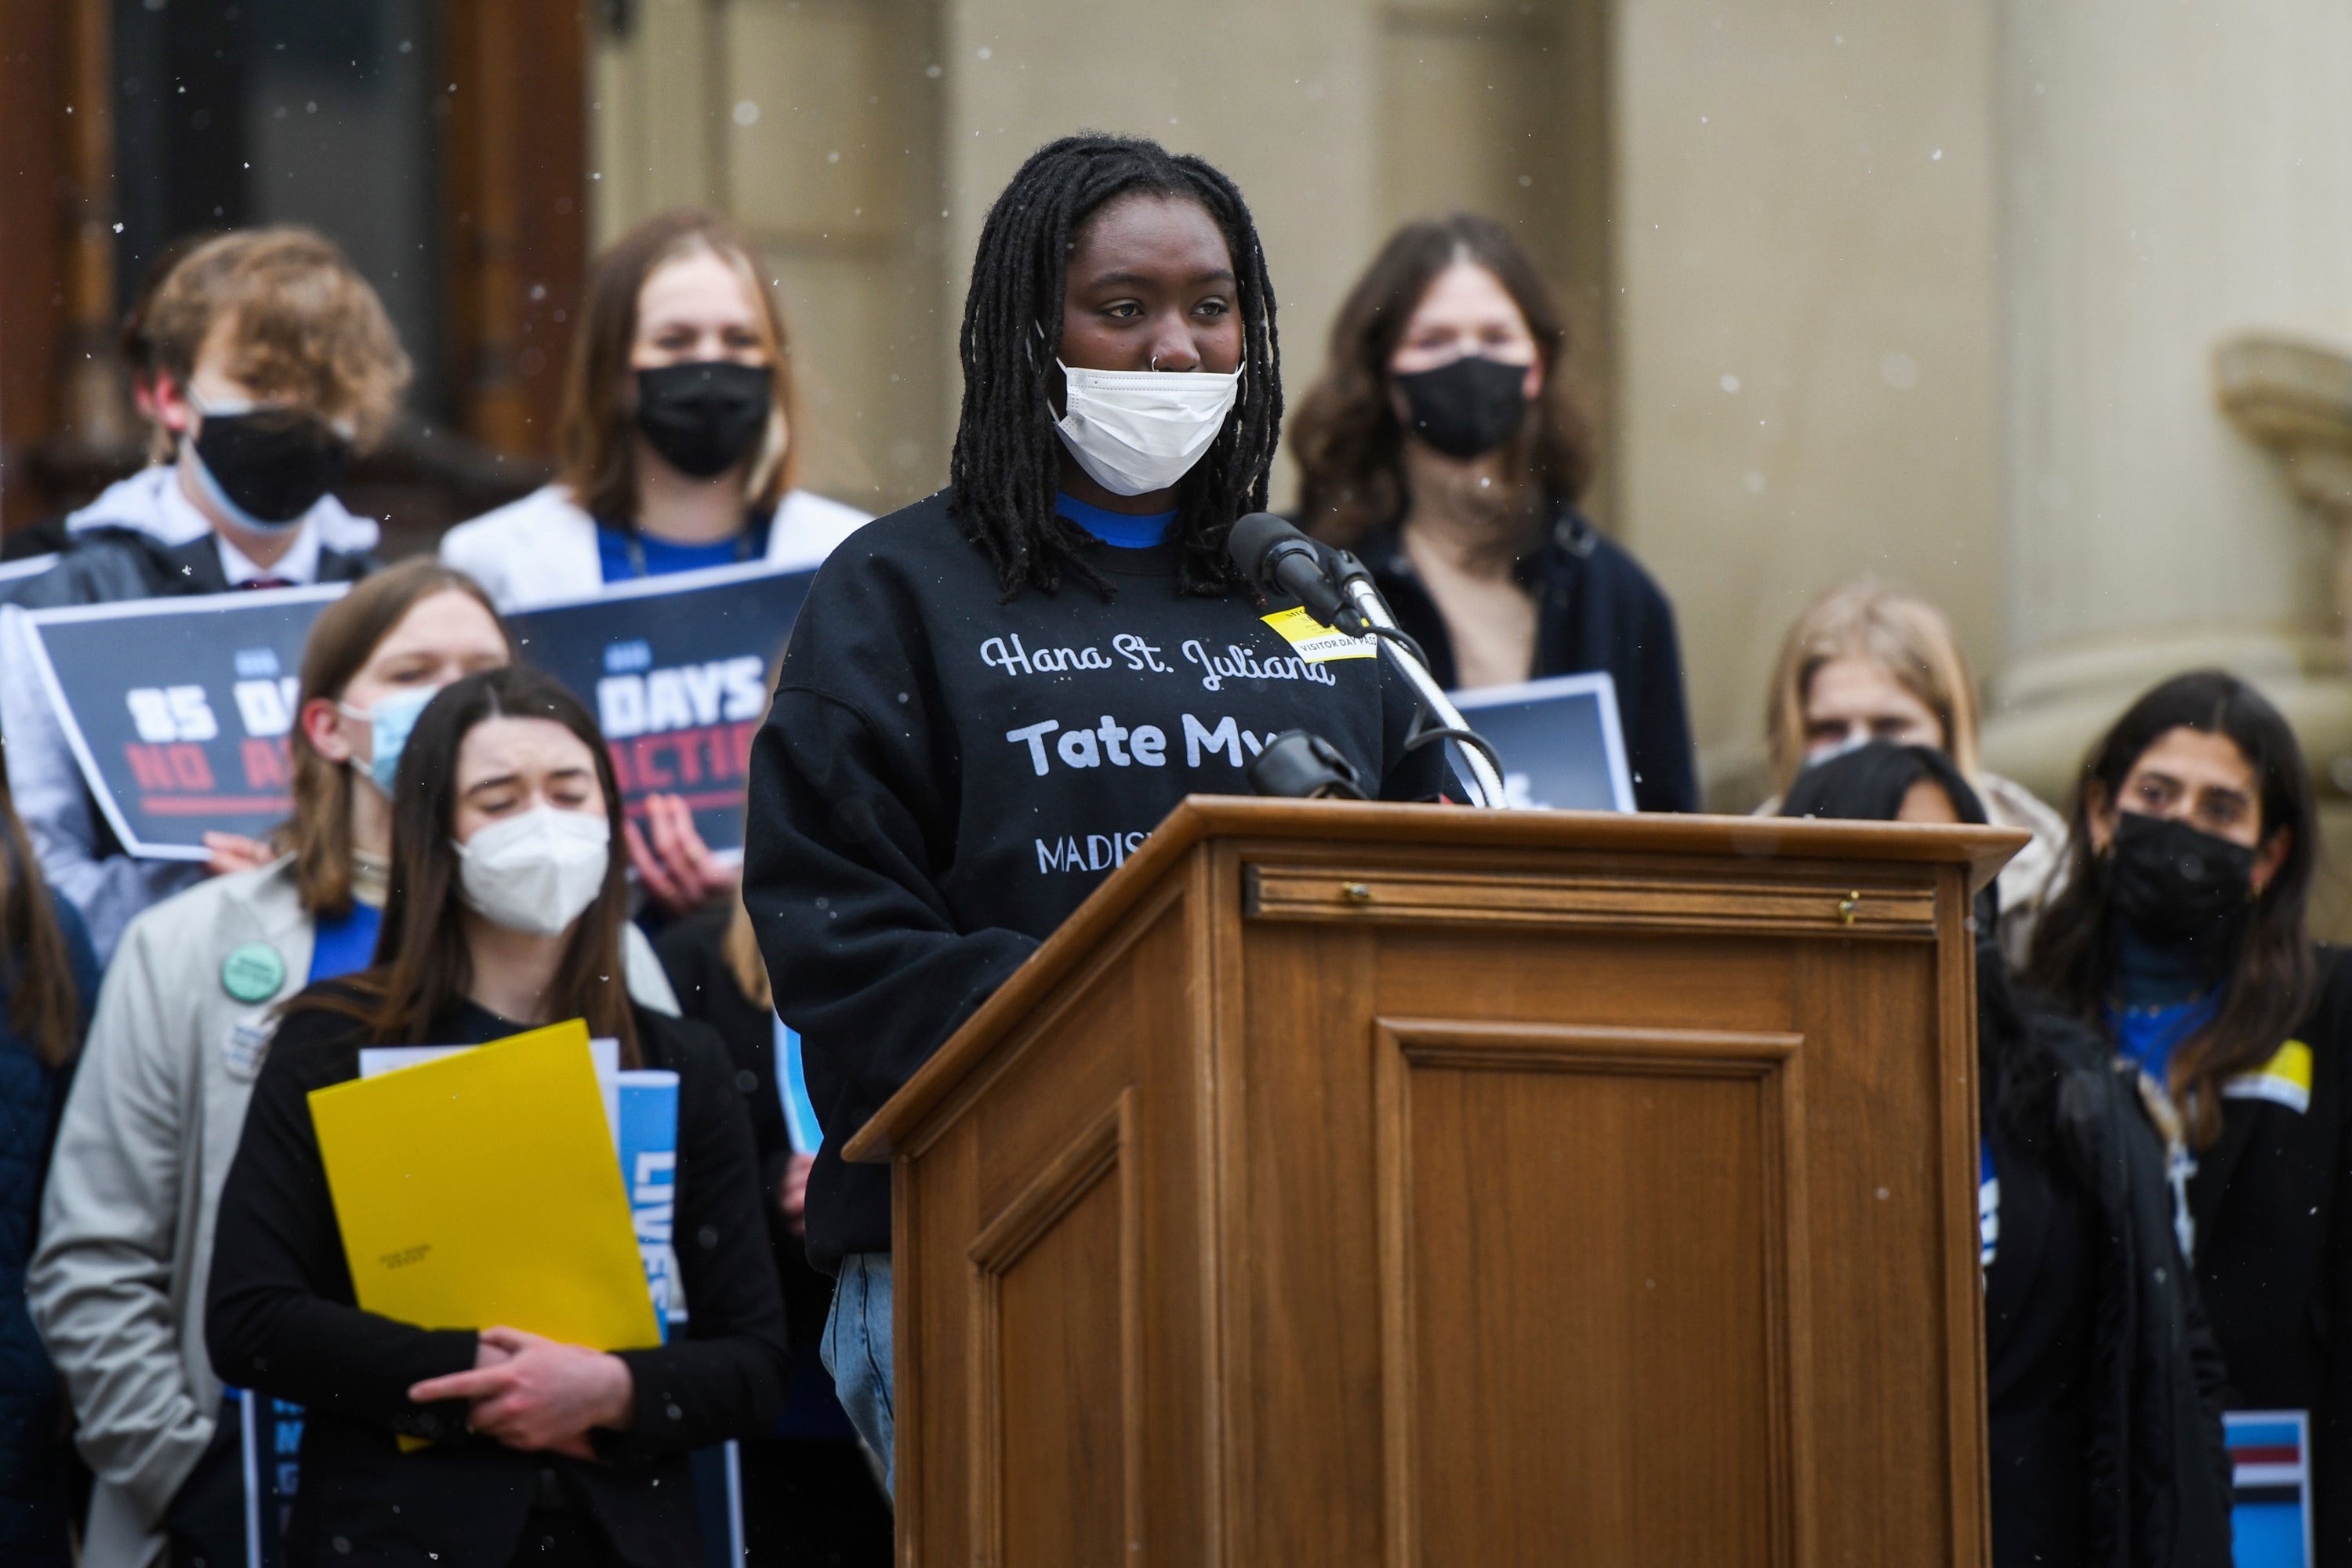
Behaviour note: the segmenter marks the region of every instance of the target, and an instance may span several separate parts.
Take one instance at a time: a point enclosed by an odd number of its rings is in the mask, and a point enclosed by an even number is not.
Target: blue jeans
[[[843,1259],[820,1348],[822,1361],[833,1377],[840,1403],[859,1435],[884,1462],[887,1488],[895,1500],[892,1292],[891,1255],[880,1252],[846,1255]]]

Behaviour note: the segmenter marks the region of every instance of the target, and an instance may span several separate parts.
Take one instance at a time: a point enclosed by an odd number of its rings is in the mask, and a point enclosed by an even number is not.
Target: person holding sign
[[[1306,728],[1331,742],[1382,799],[1433,799],[1450,778],[1438,745],[1412,745],[1416,704],[1372,647],[1258,600],[1229,561],[1225,541],[1238,515],[1264,507],[1281,405],[1273,290],[1249,209],[1230,180],[1207,163],[1140,140],[1087,135],[1051,142],[1025,163],[984,220],[961,326],[963,402],[948,490],[860,530],[820,570],[792,636],[773,706],[753,745],[744,891],[784,1022],[798,1031],[816,1115],[840,1139],[858,1128],[1188,793],[1246,793],[1245,763],[1281,731]],[[841,1278],[824,1343],[845,1406],[878,1454],[890,1457],[890,1176],[881,1166],[846,1166],[828,1136],[808,1182],[811,1259]]]
[[[642,222],[593,262],[567,371],[559,481],[447,532],[442,557],[480,581],[507,613],[592,597],[608,584],[748,562],[790,570],[814,567],[870,515],[797,487],[804,436],[786,322],[751,247],[730,224],[709,213],[681,209]],[[626,847],[648,894],[668,913],[680,916],[733,887],[733,868],[712,858],[677,796],[649,796],[644,832],[630,823]]]
[[[165,450],[148,469],[113,487],[68,521],[74,545],[47,571],[11,586],[10,602],[26,609],[355,580],[374,568],[378,526],[344,510],[331,494],[355,456],[378,441],[393,420],[411,368],[376,293],[331,242],[303,228],[233,231],[198,246],[173,267],[146,304],[144,328],[153,351],[152,400]],[[0,615],[0,717],[11,784],[49,880],[81,910],[104,960],[133,914],[205,874],[249,868],[270,858],[251,840],[215,835],[210,866],[130,858],[112,840],[38,681],[21,619]]]
[[[2230,1471],[2221,1439],[2221,1363],[2172,1228],[2164,1151],[2129,1083],[2110,1069],[2102,1040],[2013,984],[1989,919],[1979,919],[1976,951],[1981,1246],[1993,1568],[2102,1563],[2229,1563]],[[1779,816],[1879,821],[1984,824],[1986,809],[1954,760],[1927,746],[1874,741],[1823,760],[1797,777]],[[1996,901],[1990,889],[1979,897],[1980,916]]]
[[[2170,1144],[2177,1223],[2224,1358],[2231,1414],[2259,1413],[2307,1433],[2300,1503],[2312,1509],[2318,1564],[2352,1565],[2352,961],[2314,942],[2307,918],[2321,827],[2307,761],[2286,718],[2253,687],[2222,670],[2178,675],[2141,695],[2089,751],[2079,776],[2063,881],[2035,932],[2028,979],[2101,1035],[2139,1084]]]
[[[1289,432],[1301,473],[1300,526],[1362,558],[1403,628],[1425,649],[1437,679],[1448,687],[1480,688],[1589,671],[1607,671],[1614,682],[1636,805],[1644,812],[1700,809],[1675,618],[1669,602],[1640,564],[1576,510],[1598,460],[1592,427],[1569,390],[1567,323],[1549,287],[1503,225],[1481,216],[1463,215],[1406,225],[1392,236],[1339,309],[1322,378],[1305,398]]]
[[[217,1198],[279,1005],[310,985],[370,966],[389,884],[394,772],[411,723],[436,691],[462,677],[511,663],[510,638],[478,585],[428,557],[377,573],[320,613],[305,646],[291,752],[294,807],[268,866],[213,879],[136,917],[106,977],[80,1075],[68,1101],[29,1287],[34,1311],[74,1399],[79,1446],[97,1478],[86,1537],[94,1561],[140,1563],[172,1546],[217,1562],[244,1561],[245,1520],[237,1426],[219,1420],[223,1390],[205,1352],[201,1322]],[[660,1008],[675,1004],[641,936],[627,959],[633,991]]]
[[[788,1361],[751,1133],[723,1048],[706,1028],[635,1005],[621,982],[627,890],[617,856],[621,801],[601,733],[579,700],[547,675],[514,666],[463,678],[427,704],[404,746],[394,794],[393,868],[375,963],[362,973],[310,988],[293,1000],[266,1057],[220,1205],[205,1323],[214,1365],[229,1381],[304,1406],[303,1480],[288,1531],[294,1561],[436,1561],[448,1568],[549,1562],[697,1566],[702,1560],[688,1449],[765,1432],[783,1407]],[[691,1321],[662,1347],[605,1353],[495,1325],[415,1327],[359,1310],[306,1096],[359,1076],[362,1047],[401,1044],[480,1044],[574,1016],[617,1045],[622,1064],[678,1074],[675,1246]]]

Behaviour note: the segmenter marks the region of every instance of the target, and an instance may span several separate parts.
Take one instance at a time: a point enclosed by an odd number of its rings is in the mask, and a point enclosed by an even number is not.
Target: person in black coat
[[[1612,677],[1637,806],[1645,811],[1697,811],[1699,798],[1675,618],[1666,597],[1632,555],[1600,533],[1576,508],[1597,461],[1591,425],[1570,394],[1566,322],[1545,281],[1501,224],[1459,214],[1401,227],[1356,285],[1336,320],[1325,372],[1292,419],[1288,434],[1302,472],[1301,524],[1318,537],[1360,556],[1403,630],[1419,642],[1442,686],[1472,689],[1596,670]]]
[[[1997,942],[1990,887],[1978,907],[1979,1088],[1992,1557],[1996,1568],[2059,1563],[2227,1568],[2231,1559],[2230,1470],[2220,1422],[2222,1369],[2173,1234],[2164,1153],[2135,1096],[2095,1035],[2012,987]],[[1954,763],[1932,747],[1874,742],[1815,763],[1792,783],[1783,816],[1982,824],[1985,810]]]
[[[702,1026],[639,1011],[626,997],[619,944],[627,889],[614,854],[622,802],[601,735],[579,700],[541,672],[508,667],[459,679],[432,700],[404,746],[394,790],[394,868],[374,966],[298,995],[268,1050],[219,1206],[206,1320],[207,1347],[224,1381],[303,1405],[302,1480],[285,1538],[291,1563],[434,1561],[447,1568],[551,1562],[686,1568],[702,1562],[689,1449],[766,1432],[782,1408],[788,1363],[750,1128],[721,1044]],[[574,1016],[620,1045],[623,1062],[679,1074],[675,1236],[689,1323],[660,1348],[600,1353],[505,1327],[423,1330],[358,1310],[306,1096],[357,1076],[359,1048],[374,1043],[478,1044]],[[404,1454],[402,1436],[430,1444]]]
[[[2221,670],[2176,676],[2139,698],[2087,755],[2074,806],[2066,885],[2042,915],[2029,971],[2039,986],[2101,1033],[2167,1124],[2184,1200],[2175,1211],[2227,1367],[2227,1410],[2305,1414],[2316,1563],[2352,1568],[2352,982],[2343,955],[2316,946],[2306,921],[2320,826],[2305,760],[2284,716],[2250,685]]]
[[[892,1516],[817,1352],[834,1292],[833,1281],[810,1265],[805,1249],[805,1191],[814,1152],[793,1149],[778,1083],[789,1035],[775,1015],[770,984],[748,914],[737,898],[667,927],[655,944],[685,1016],[708,1024],[725,1044],[738,1089],[750,1115],[793,1365],[786,1414],[771,1435],[741,1445],[745,1545],[751,1568],[780,1564],[888,1565],[893,1547]]]
[[[72,906],[54,897],[41,881],[4,786],[0,788],[0,1562],[37,1568],[69,1564],[67,1424],[58,1374],[27,1309],[26,1278],[36,1247],[45,1181],[67,1090],[95,999],[99,970],[86,931]]]

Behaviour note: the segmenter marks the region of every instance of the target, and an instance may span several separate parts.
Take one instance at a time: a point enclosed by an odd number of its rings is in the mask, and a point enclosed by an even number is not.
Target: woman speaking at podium
[[[721,1047],[707,1027],[650,1012],[628,997],[620,957],[626,893],[617,856],[621,801],[603,740],[583,706],[550,676],[512,666],[461,679],[430,701],[405,743],[394,784],[392,872],[374,966],[299,994],[268,1049],[220,1203],[205,1328],[214,1365],[223,1379],[304,1406],[301,1487],[287,1531],[289,1559],[303,1563],[436,1561],[446,1568],[540,1563],[696,1565],[701,1559],[688,1449],[766,1431],[782,1407],[788,1359],[750,1130]],[[358,1076],[358,1049],[372,1044],[478,1044],[574,1016],[620,1044],[623,1063],[678,1072],[676,1251],[692,1315],[686,1336],[656,1349],[603,1353],[503,1328],[426,1331],[358,1310],[306,1095]],[[402,1453],[398,1436],[430,1439],[424,1450]]]
[[[1244,765],[1276,732],[1303,727],[1333,742],[1384,799],[1433,797],[1445,773],[1439,748],[1408,749],[1413,704],[1368,646],[1295,647],[1228,562],[1224,540],[1237,516],[1264,506],[1281,406],[1273,291],[1249,211],[1231,181],[1206,163],[1140,141],[1087,135],[1054,142],[1028,159],[984,220],[961,326],[962,405],[947,490],[860,530],[837,548],[811,588],[752,759],[744,889],[783,1021],[800,1032],[811,1097],[825,1133],[806,1200],[811,1258],[840,1278],[824,1348],[846,1409],[879,1454],[891,1456],[889,1173],[842,1163],[839,1148],[1187,793],[1246,793]]]

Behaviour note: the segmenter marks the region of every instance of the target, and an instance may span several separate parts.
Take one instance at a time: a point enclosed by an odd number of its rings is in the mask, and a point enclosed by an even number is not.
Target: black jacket
[[[778,1089],[774,1015],[749,999],[733,980],[722,955],[732,910],[724,903],[668,926],[655,942],[656,951],[685,1016],[709,1026],[725,1046],[734,1075],[734,1084],[748,1111],[759,1163],[760,1180],[785,1311],[789,1342],[796,1352],[818,1343],[831,1303],[834,1284],[808,1263],[804,1242],[787,1226],[776,1197],[792,1152]]]
[[[1517,579],[1538,598],[1538,620],[1533,675],[1538,678],[1604,670],[1613,678],[1637,807],[1644,811],[1696,812],[1700,802],[1674,612],[1663,592],[1630,553],[1605,537],[1571,507],[1562,506],[1541,552],[1517,563]],[[1354,551],[1370,569],[1402,628],[1421,644],[1442,687],[1456,685],[1454,658],[1444,620],[1412,565],[1392,526],[1362,539]]]
[[[53,1068],[42,1059],[34,1042],[17,1035],[9,1017],[14,980],[0,973],[0,1563],[65,1565],[72,1560],[68,1539],[66,1423],[60,1382],[27,1307],[26,1272],[37,1247],[45,1183],[74,1062]],[[47,900],[65,937],[81,1019],[89,1019],[99,984],[98,965],[80,918],[68,902],[50,896]],[[24,868],[0,851],[0,870],[12,877],[26,875]],[[10,969],[24,959],[19,952],[9,956]]]
[[[2175,1240],[2164,1152],[2130,1086],[2090,1032],[2046,1014],[2002,1016],[1995,982],[1983,986],[1980,1035],[1984,1113],[2000,1178],[2001,1246],[2011,1249],[2038,1233],[2047,1238],[2021,1290],[1989,1278],[1987,1340],[1995,1568],[2057,1561],[2108,1568],[2228,1568],[2231,1559],[2229,1467],[2220,1423],[2221,1366]],[[2047,1135],[2019,1134],[1993,1100],[2003,1031],[2032,1030],[2032,1047],[2057,1079],[2039,1120]],[[2074,1319],[2073,1328],[2032,1321],[2054,1310]],[[2018,1301],[2020,1320],[2006,1320],[1999,1306]],[[2023,1203],[2036,1203],[2044,1213],[2020,1215]],[[1993,1269],[2022,1261],[2005,1252]]]
[[[702,1559],[688,1448],[764,1433],[782,1409],[788,1364],[750,1131],[720,1046],[701,1025],[635,1013],[645,1064],[680,1074],[676,1249],[691,1315],[686,1335],[656,1349],[621,1352],[636,1386],[635,1426],[595,1435],[602,1465],[517,1451],[466,1433],[462,1402],[419,1407],[405,1394],[414,1383],[473,1366],[475,1331],[419,1329],[358,1310],[307,1103],[310,1090],[356,1077],[361,1027],[335,1013],[296,1011],[271,1042],[219,1205],[206,1321],[207,1349],[223,1379],[304,1406],[301,1486],[286,1537],[293,1563],[399,1563],[450,1568],[501,1568],[513,1558],[543,1472],[595,1521],[622,1560],[637,1567],[697,1568]],[[518,1029],[467,1004],[433,1031],[436,1041],[477,1044]],[[431,1447],[402,1454],[398,1434],[432,1439]]]
[[[6,597],[27,610],[110,603],[145,598],[213,594],[230,591],[215,535],[207,534],[178,545],[166,545],[145,532],[126,529],[99,529],[81,534],[50,570],[26,580]],[[321,584],[357,581],[381,564],[372,553],[346,553],[322,546],[317,579]]]
[[[1406,751],[1416,704],[1383,658],[1300,657],[1246,595],[1184,595],[1176,588],[1175,546],[1095,550],[1089,557],[1118,586],[1109,598],[1074,581],[1052,595],[1027,588],[1005,601],[986,553],[964,537],[943,492],[857,530],[820,570],[793,630],[773,708],[752,743],[743,889],[777,993],[778,1013],[801,1034],[804,1071],[825,1138],[811,1176],[807,1223],[811,1259],[831,1270],[844,1254],[890,1249],[889,1170],[844,1164],[837,1151],[1189,793],[1249,794],[1244,764],[1277,732],[1304,727],[1332,742],[1382,799],[1433,799],[1450,776],[1439,746]]]
[[[2227,1365],[2230,1409],[2309,1411],[2318,1561],[2326,1568],[2352,1568],[2352,953],[2321,950],[2322,994],[2298,1037],[2310,1049],[2312,1080],[2306,1110],[2269,1100],[2224,1095],[2222,1130],[2215,1144],[2200,1153],[2189,1189],[2200,1286]]]

